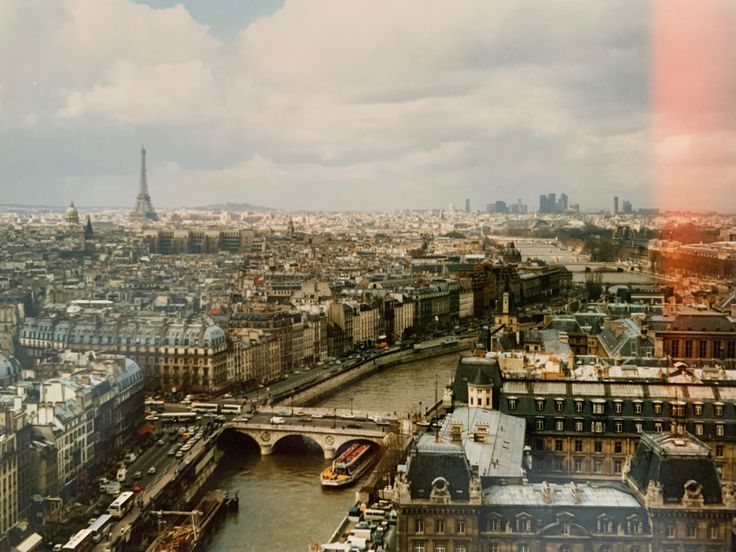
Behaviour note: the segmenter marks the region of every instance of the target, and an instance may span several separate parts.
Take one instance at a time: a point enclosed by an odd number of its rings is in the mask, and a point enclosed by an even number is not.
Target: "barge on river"
[[[365,443],[354,443],[338,457],[333,461],[332,465],[323,470],[321,474],[321,482],[323,486],[336,487],[349,485],[355,481],[370,468],[377,456],[372,445]]]

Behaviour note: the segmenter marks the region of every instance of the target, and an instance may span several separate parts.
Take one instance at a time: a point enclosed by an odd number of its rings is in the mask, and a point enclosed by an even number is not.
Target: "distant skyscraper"
[[[510,205],[510,210],[511,214],[520,214],[522,215],[527,214],[528,208],[526,204],[525,205],[519,197],[515,203]]]
[[[131,212],[130,217],[137,220],[146,220],[157,221],[158,217],[153,207],[148,190],[146,170],[146,151],[144,147],[141,150],[141,165],[139,189],[134,210]]]
[[[569,201],[567,194],[562,193],[558,201],[556,193],[552,192],[553,193],[541,194],[539,197],[539,213],[562,213],[568,209]]]
[[[467,198],[465,200],[465,211],[466,213],[470,213],[470,200],[471,199]]]
[[[631,214],[633,211],[632,204],[629,200],[624,200],[622,203],[622,210],[624,214]]]
[[[617,215],[619,211],[619,198],[618,196],[614,196],[613,211],[613,215]]]
[[[567,194],[563,193],[560,195],[559,206],[559,211],[562,212],[566,211],[568,208],[568,198]]]

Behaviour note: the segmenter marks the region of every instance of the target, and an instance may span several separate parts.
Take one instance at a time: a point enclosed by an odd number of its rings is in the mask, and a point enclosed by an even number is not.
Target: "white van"
[[[285,419],[282,417],[278,416],[274,416],[270,418],[270,423],[273,424],[285,424]]]
[[[118,469],[116,477],[116,481],[121,483],[126,481],[127,473],[127,468],[123,467],[122,467]]]
[[[118,481],[110,481],[100,487],[100,490],[106,494],[116,496],[121,492],[121,483]]]

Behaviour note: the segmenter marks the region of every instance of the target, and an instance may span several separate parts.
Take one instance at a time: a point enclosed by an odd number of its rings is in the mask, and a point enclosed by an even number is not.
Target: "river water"
[[[209,552],[304,552],[310,539],[321,542],[327,540],[354,502],[355,487],[339,490],[323,490],[319,482],[319,474],[328,464],[317,445],[306,443],[298,439],[281,441],[271,456],[260,457],[258,446],[244,438],[233,437],[224,443],[225,457],[214,485],[239,492],[241,509],[236,513],[228,514],[203,549]],[[459,354],[452,354],[426,360],[403,364],[373,375],[322,401],[317,406],[363,410],[395,411],[399,414],[418,411],[420,400],[424,409],[435,401],[435,380],[439,400],[444,388],[454,373]]]

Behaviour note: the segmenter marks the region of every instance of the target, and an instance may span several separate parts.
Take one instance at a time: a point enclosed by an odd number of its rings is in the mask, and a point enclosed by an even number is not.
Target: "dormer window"
[[[597,529],[599,533],[610,534],[614,532],[614,526],[613,522],[609,517],[605,515],[600,515],[597,520]]]
[[[542,398],[539,398],[535,399],[536,410],[540,412],[544,411],[545,405],[545,400]]]
[[[501,532],[503,526],[502,519],[499,515],[494,515],[488,519],[488,532]]]
[[[531,516],[526,513],[517,514],[516,525],[517,532],[531,532]]]

